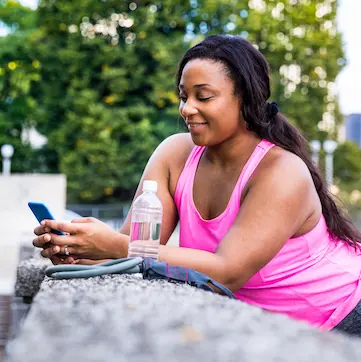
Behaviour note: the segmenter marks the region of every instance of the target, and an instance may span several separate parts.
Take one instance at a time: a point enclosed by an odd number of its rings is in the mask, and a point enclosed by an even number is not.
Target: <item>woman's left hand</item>
[[[33,245],[37,247],[44,248],[41,253],[42,256],[52,259],[57,254],[69,254],[65,261],[67,263],[71,262],[80,263],[85,259],[89,259],[89,263],[93,260],[99,262],[100,259],[114,259],[126,256],[127,250],[128,236],[115,231],[106,224],[92,217],[73,220],[71,223],[59,222],[52,220],[43,220],[41,224],[44,227],[64,232],[67,235],[58,235],[51,233],[46,233],[41,235],[34,239]]]

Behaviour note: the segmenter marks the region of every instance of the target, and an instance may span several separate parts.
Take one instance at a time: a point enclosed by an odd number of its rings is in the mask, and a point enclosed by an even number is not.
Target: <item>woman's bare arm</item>
[[[161,200],[163,207],[163,214],[161,236],[161,244],[165,245],[168,241],[174,230],[178,221],[178,215],[177,211],[170,188],[170,171],[172,166],[175,167],[175,162],[181,165],[185,163],[190,143],[188,134],[177,134],[176,135],[170,136],[159,145],[149,160],[147,165],[144,171],[132,202],[142,193],[143,180],[155,180],[158,184],[158,188],[157,195]],[[131,211],[131,207],[124,223],[120,229],[120,233],[127,235],[130,235]],[[184,157],[180,157],[183,153]]]
[[[166,246],[161,247],[160,254],[161,260],[173,265],[189,267],[208,275],[234,291],[238,289],[277,254],[287,240],[293,236],[309,216],[310,212],[308,195],[312,194],[313,183],[306,166],[301,162],[291,161],[288,158],[277,160],[261,174],[250,188],[243,202],[235,222],[219,245],[215,253],[198,250],[182,248],[174,248]]]
[[[120,232],[116,232],[100,221],[92,218],[86,218],[75,220],[70,224],[49,220],[42,226],[37,228],[34,233],[39,236],[33,240],[33,244],[38,247],[43,248],[42,255],[49,258],[57,258],[56,253],[65,254],[65,244],[70,255],[65,262],[71,262],[76,261],[82,264],[90,264],[99,263],[97,259],[116,258],[122,258],[127,256],[130,230],[131,214],[130,210]],[[177,180],[174,175],[180,173],[193,146],[188,134],[177,134],[168,138],[160,144],[154,152],[145,169],[136,193],[135,198],[141,193],[143,180],[150,179],[158,182],[158,190],[157,194],[163,204],[163,215],[161,237],[161,243],[166,244],[178,221],[178,216],[172,193]],[[69,235],[59,238],[54,234],[48,234],[50,229],[65,231]],[[52,262],[61,263],[60,257]],[[172,173],[172,182],[169,181]]]

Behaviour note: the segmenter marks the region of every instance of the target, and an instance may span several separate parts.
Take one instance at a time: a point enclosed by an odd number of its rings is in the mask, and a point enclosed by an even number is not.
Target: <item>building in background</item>
[[[355,143],[361,148],[361,114],[352,114],[348,116],[347,115],[345,124],[346,132],[346,140],[351,141]]]

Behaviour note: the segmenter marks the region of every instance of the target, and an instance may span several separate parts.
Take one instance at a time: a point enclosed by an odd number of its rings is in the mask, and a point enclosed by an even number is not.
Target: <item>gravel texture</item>
[[[44,279],[45,275],[45,269],[52,263],[44,258],[35,257],[30,258],[20,262],[17,268],[17,271],[15,287],[15,297],[33,297],[39,290],[41,284]]]
[[[335,332],[321,332],[304,323],[291,320],[287,317],[269,313],[241,302],[185,285],[172,283],[162,280],[144,281],[140,274],[130,275],[109,275],[87,279],[55,280],[46,277],[42,283],[19,335],[7,347],[7,362],[77,361],[81,362],[110,361],[118,362],[169,361],[206,362],[219,361],[239,361],[256,362],[260,361],[283,362],[296,361],[361,362],[361,340]],[[18,292],[36,290],[35,284],[40,280],[39,271],[35,275],[36,283],[31,281],[33,274],[26,279],[23,274]],[[31,263],[20,266],[20,271],[32,273],[36,265]],[[33,288],[28,290],[22,285],[27,279]]]

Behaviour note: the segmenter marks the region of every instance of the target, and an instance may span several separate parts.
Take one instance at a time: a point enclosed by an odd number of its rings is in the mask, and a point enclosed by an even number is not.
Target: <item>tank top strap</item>
[[[184,167],[184,169],[190,169],[188,168],[195,169],[197,168],[201,157],[205,148],[205,146],[194,146],[188,158]]]
[[[257,146],[246,163],[235,186],[230,201],[230,205],[233,203],[239,207],[239,202],[243,189],[256,168],[266,154],[274,145],[274,144],[264,139],[262,139]],[[184,192],[185,188],[189,186],[190,190],[193,190],[194,175],[195,175],[199,162],[205,148],[205,146],[195,146],[192,150],[180,175],[176,188],[174,198],[176,205],[180,205],[183,192]],[[192,191],[190,191],[190,195],[192,195]]]
[[[195,173],[201,156],[202,156],[205,146],[195,146],[192,150],[189,156],[179,177],[176,188],[174,198],[177,205],[180,202],[181,196],[185,187],[191,178],[192,180]]]
[[[274,144],[269,141],[265,139],[262,139],[250,157],[243,169],[239,181],[239,186],[238,188],[240,193],[242,192],[245,186],[255,170],[263,158],[267,153],[274,145]]]

